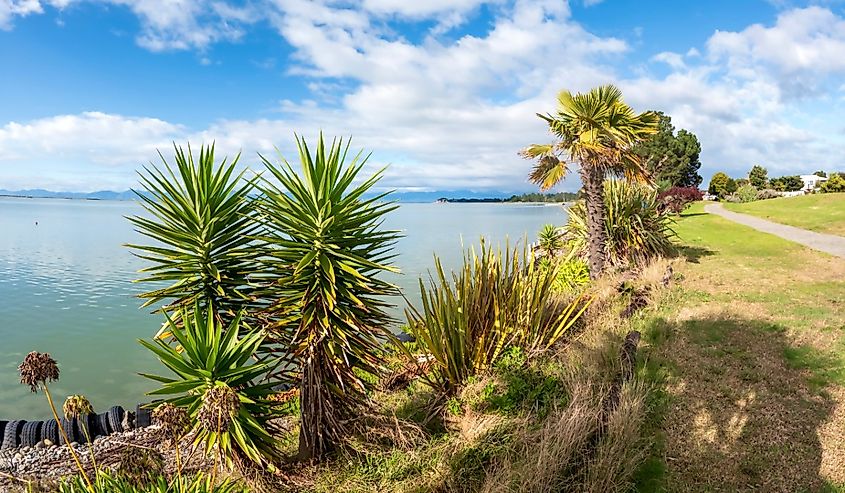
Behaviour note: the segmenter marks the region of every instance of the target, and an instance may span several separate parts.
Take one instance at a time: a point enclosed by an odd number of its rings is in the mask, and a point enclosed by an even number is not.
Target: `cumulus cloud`
[[[23,17],[32,14],[38,14],[44,12],[39,0],[0,0],[0,30],[6,30],[11,29],[13,18],[18,16]]]
[[[116,187],[122,191],[134,182],[134,171],[156,157],[156,149],[167,149],[172,139],[179,139],[188,134],[184,127],[153,118],[131,117],[94,112],[87,112],[77,115],[63,115],[40,119],[24,123],[10,122],[0,128],[0,188],[33,188],[49,186],[62,190],[87,190]]]
[[[841,82],[835,83],[845,64],[832,54],[845,48],[845,19],[819,6],[783,12],[771,26],[754,25],[736,32],[716,31],[704,46],[649,55],[657,70],[631,73],[626,62],[631,50],[623,40],[591,34],[574,19],[566,3],[555,0],[492,2],[494,17],[485,33],[443,37],[436,27],[420,40],[409,40],[391,30],[389,19],[409,21],[452,18],[455,27],[480,7],[481,0],[414,2],[364,0],[355,8],[337,1],[274,0],[246,7],[220,2],[185,2],[172,9],[157,9],[161,0],[122,1],[143,20],[138,42],[150,50],[195,49],[240,36],[250,25],[265,19],[293,49],[292,58],[284,61],[290,75],[301,77],[313,94],[308,101],[281,100],[276,118],[231,120],[223,117],[200,128],[155,119],[100,113],[58,116],[30,122],[9,123],[0,128],[0,180],[17,183],[26,178],[8,169],[10,162],[40,163],[40,156],[50,156],[49,176],[66,178],[64,189],[85,181],[92,188],[124,188],[134,183],[132,171],[155,155],[154,148],[168,149],[170,141],[217,142],[220,152],[231,155],[242,149],[246,162],[255,162],[255,151],[274,156],[277,144],[286,155],[292,155],[292,131],[311,137],[321,130],[330,135],[354,135],[354,146],[375,150],[372,165],[392,164],[383,185],[404,188],[531,189],[525,178],[530,165],[516,154],[525,144],[548,140],[548,133],[534,113],[552,111],[558,89],[582,90],[611,81],[621,86],[627,100],[639,110],[656,109],[670,113],[676,126],[694,131],[702,141],[705,178],[718,169],[740,176],[753,164],[768,166],[772,174],[841,167],[837,160],[845,145],[837,115],[842,109]],[[90,162],[85,173],[62,172],[62,162],[69,168]]]
[[[135,39],[139,45],[152,51],[203,49],[215,42],[236,40],[243,35],[245,26],[253,23],[259,19],[258,11],[250,6],[240,6],[217,0],[102,0],[102,2],[127,8],[137,16],[141,22],[141,31]],[[46,5],[58,9],[70,8],[75,4],[91,2],[91,0],[0,0],[0,29],[12,29],[14,17],[44,13]]]

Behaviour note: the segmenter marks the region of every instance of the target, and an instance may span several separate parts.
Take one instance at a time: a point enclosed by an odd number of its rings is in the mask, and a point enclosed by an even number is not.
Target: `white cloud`
[[[13,18],[17,16],[23,17],[32,14],[38,14],[44,12],[39,0],[0,0],[0,30],[6,30],[11,29]]]
[[[28,188],[43,187],[50,183],[60,189],[81,189],[86,190],[115,187],[122,190],[135,182],[132,172],[156,157],[156,148],[167,150],[172,139],[181,140],[187,133],[183,127],[153,118],[126,117],[95,112],[88,112],[77,115],[63,115],[40,119],[25,123],[10,122],[0,128],[0,188]]]
[[[517,151],[527,144],[550,138],[536,112],[553,111],[556,92],[562,88],[581,90],[610,81],[620,85],[628,101],[638,109],[660,109],[670,114],[677,127],[692,130],[702,141],[705,180],[718,169],[740,176],[755,162],[769,167],[771,174],[837,168],[845,147],[839,118],[843,105],[836,76],[845,70],[843,59],[832,55],[845,48],[845,20],[828,10],[815,7],[783,12],[772,26],[755,25],[737,32],[715,32],[705,46],[654,54],[651,60],[668,64],[669,74],[629,76],[626,65],[629,47],[622,40],[592,35],[573,19],[566,3],[557,0],[494,2],[494,19],[485,33],[446,39],[433,32],[418,43],[392,33],[385,18],[420,19],[452,19],[450,28],[460,24],[482,3],[478,0],[419,2],[365,0],[359,9],[333,1],[282,0],[241,9],[222,2],[189,2],[160,10],[161,0],[122,1],[143,20],[139,43],[150,49],[192,49],[239,36],[263,15],[294,50],[293,60],[287,60],[289,73],[302,77],[313,93],[310,101],[281,101],[279,118],[231,120],[221,119],[197,129],[173,122],[100,113],[58,116],[30,122],[10,123],[0,128],[0,188],[40,178],[10,170],[10,163],[52,163],[43,167],[64,188],[125,188],[134,183],[133,170],[155,156],[154,148],[168,149],[170,141],[217,142],[219,151],[231,155],[243,149],[245,162],[255,162],[254,151],[272,155],[276,144],[291,156],[293,131],[312,138],[321,129],[328,135],[354,135],[354,147],[374,150],[373,165],[393,163],[383,184],[396,187],[530,189],[525,177],[530,164],[517,156]]]
[[[255,22],[260,18],[252,6],[237,6],[220,1],[208,0],[101,0],[102,2],[125,7],[138,17],[141,23],[141,30],[135,39],[139,45],[151,51],[202,49],[216,42],[236,40],[243,35],[245,26]],[[14,18],[43,13],[46,5],[59,9],[63,9],[92,0],[0,0],[0,29],[11,29]]]
[[[662,52],[652,57],[653,61],[666,63],[668,65],[672,68],[677,69],[682,69],[686,67],[686,65],[683,59],[683,56],[677,53],[671,52]]]

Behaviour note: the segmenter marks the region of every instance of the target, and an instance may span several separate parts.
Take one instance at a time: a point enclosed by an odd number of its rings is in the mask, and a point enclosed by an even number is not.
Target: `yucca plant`
[[[175,146],[175,166],[171,166],[160,152],[162,167],[152,166],[139,173],[143,190],[136,192],[147,214],[128,218],[140,233],[154,241],[151,245],[129,244],[136,255],[153,264],[141,270],[146,276],[138,281],[165,284],[140,295],[145,301],[143,307],[165,303],[156,310],[175,313],[195,305],[230,318],[250,301],[250,275],[256,272],[256,251],[250,243],[256,227],[249,195],[255,185],[236,170],[239,155],[228,164],[225,158],[219,163],[215,162],[214,145],[201,146],[196,160],[189,145],[187,151]]]
[[[385,310],[389,305],[384,297],[398,294],[398,289],[379,275],[398,270],[391,265],[394,244],[399,232],[380,229],[384,216],[399,206],[385,200],[387,193],[368,198],[364,196],[381,179],[382,170],[354,185],[368,157],[359,152],[348,161],[349,142],[337,138],[327,146],[321,134],[313,154],[303,138],[296,137],[301,168],[299,175],[287,161],[277,165],[262,157],[270,176],[262,182],[260,208],[266,231],[265,241],[270,250],[265,261],[265,271],[276,274],[277,279],[271,288],[278,298],[270,311],[279,338],[290,337],[290,351],[300,375],[300,404],[301,410],[300,457],[306,459],[323,456],[348,436],[347,421],[356,416],[356,407],[365,404],[368,381],[361,378],[360,372],[378,375],[383,372],[383,363],[379,356],[383,342],[392,337],[388,329],[391,319]]]
[[[428,288],[420,279],[422,310],[411,307],[406,312],[409,329],[419,343],[435,360],[438,368],[432,383],[448,392],[454,391],[469,377],[489,368],[508,347],[519,347],[531,353],[548,349],[560,340],[578,320],[590,302],[584,296],[570,297],[556,295],[551,291],[560,270],[556,262],[541,268],[525,249],[495,249],[482,242],[479,254],[473,248],[465,253],[462,268],[447,278],[439,258],[435,257],[435,272],[430,276]]]
[[[669,215],[662,212],[656,191],[645,185],[631,183],[625,180],[608,180],[604,183],[605,219],[604,228],[607,239],[604,254],[610,265],[618,265],[643,262],[655,256],[669,254],[674,247],[673,242],[675,234],[672,228],[673,220]],[[588,256],[588,233],[586,211],[584,203],[577,203],[569,209],[569,219],[565,227],[565,237],[571,242],[573,249],[585,260]]]
[[[99,470],[93,484],[90,489],[81,477],[76,477],[63,481],[58,486],[57,493],[249,493],[249,489],[233,481],[227,479],[217,482],[210,476],[204,473],[199,473],[192,477],[175,476],[171,481],[163,476],[158,476],[150,484],[140,484],[136,481],[109,472],[105,470]]]
[[[564,245],[562,229],[552,224],[545,224],[538,234],[538,247],[542,250],[546,257],[554,257],[557,253],[561,251]]]
[[[203,446],[208,453],[214,449],[227,460],[245,458],[259,464],[265,464],[279,458],[279,443],[267,432],[266,425],[275,415],[275,404],[270,401],[274,384],[260,382],[274,363],[271,359],[254,363],[253,356],[266,337],[262,331],[252,331],[242,323],[240,314],[236,315],[225,330],[218,318],[202,309],[197,302],[193,308],[182,308],[179,325],[168,316],[168,328],[175,340],[172,344],[158,337],[152,341],[140,340],[141,344],[155,354],[162,364],[175,375],[171,377],[141,374],[162,384],[161,388],[148,394],[158,396],[169,396],[164,400],[175,406],[186,409],[190,417],[196,446]]]

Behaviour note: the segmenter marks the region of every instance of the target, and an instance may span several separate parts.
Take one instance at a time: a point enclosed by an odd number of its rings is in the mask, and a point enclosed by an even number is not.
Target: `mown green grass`
[[[643,375],[657,387],[648,426],[656,451],[637,476],[637,491],[702,491],[701,475],[716,468],[733,469],[733,480],[721,485],[725,488],[750,484],[765,485],[772,475],[772,464],[779,464],[792,453],[804,473],[782,473],[782,478],[802,478],[811,490],[836,491],[841,478],[821,479],[814,461],[820,445],[808,439],[796,443],[794,450],[782,452],[782,444],[768,441],[767,431],[773,423],[764,416],[768,405],[801,417],[803,405],[820,412],[819,399],[799,400],[785,407],[778,403],[791,402],[802,391],[793,383],[797,377],[813,395],[826,395],[830,386],[845,385],[845,284],[845,262],[785,240],[705,213],[701,202],[687,210],[674,224],[685,261],[676,274],[681,281],[640,321],[647,347],[642,352],[648,360]],[[690,443],[675,430],[662,428],[679,409],[704,408],[716,424],[719,416],[728,416],[742,394],[756,395],[756,411],[752,411],[740,441],[746,448],[734,449],[738,459],[717,464],[718,449],[704,447],[697,457],[700,464],[685,463],[682,467],[664,458]],[[782,436],[805,436],[794,421],[785,423]],[[772,375],[773,359],[791,375]],[[691,389],[676,396],[670,389],[680,386]],[[774,376],[779,384],[770,384]],[[845,193],[840,199],[845,207]]]
[[[741,204],[737,203],[728,203],[724,206],[730,210],[756,216],[776,222],[819,232],[841,235],[845,236],[845,194],[841,193],[817,194],[794,197],[786,197]]]

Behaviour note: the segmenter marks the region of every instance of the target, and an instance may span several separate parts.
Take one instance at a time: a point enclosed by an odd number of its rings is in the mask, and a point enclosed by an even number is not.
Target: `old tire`
[[[96,438],[98,429],[96,415],[94,414],[83,414],[77,420],[77,425],[79,433],[79,438],[81,443],[88,443],[90,437],[91,442]]]
[[[135,424],[135,428],[143,428],[151,426],[152,423],[151,410],[145,407],[141,404],[136,405]]]
[[[3,440],[5,429],[5,428],[8,422],[4,420],[0,420],[0,443],[1,445]]]
[[[107,413],[101,413],[96,415],[97,430],[98,436],[106,436],[110,435],[113,431],[110,426],[108,421],[108,417]]]
[[[108,422],[111,428],[114,433],[123,432],[123,426],[122,424],[125,412],[123,408],[119,406],[114,406],[108,410]]]
[[[19,437],[20,433],[26,421],[22,420],[14,420],[7,423],[4,429],[4,435],[2,445],[0,445],[0,449],[6,450],[7,449],[15,448],[20,444]]]
[[[79,434],[77,424],[75,419],[71,420],[64,418],[60,418],[60,423],[62,428],[63,428],[69,442],[73,443],[74,442],[79,443]],[[60,443],[64,444],[64,438],[62,438]]]
[[[21,430],[20,441],[20,445],[24,447],[34,447],[40,440],[41,429],[44,421],[31,421],[26,423],[25,423]]]
[[[59,430],[57,421],[54,419],[50,419],[52,420],[45,421],[41,429],[41,440],[49,440],[54,445],[60,444],[61,436]]]

